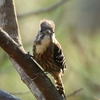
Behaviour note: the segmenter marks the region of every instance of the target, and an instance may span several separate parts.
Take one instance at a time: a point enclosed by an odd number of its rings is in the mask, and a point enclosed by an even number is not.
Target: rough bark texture
[[[21,42],[21,38],[20,37],[18,25],[16,16],[16,12],[15,12],[13,0],[0,0],[0,5],[1,3],[0,7],[0,11],[1,23],[2,27],[10,36],[11,37],[19,44],[21,45],[22,43]]]
[[[28,87],[38,100],[64,100],[60,94],[58,92],[47,76],[46,76],[38,66],[38,64],[31,58],[29,54],[26,53],[22,45],[22,44],[18,27],[15,11],[13,3],[13,0],[0,0],[0,14],[2,21],[1,20],[2,25],[2,29],[3,27],[4,31],[1,29],[0,30],[0,45],[4,51],[8,54],[13,64],[17,70],[23,81]],[[38,76],[37,78],[37,73],[43,73],[39,75]]]

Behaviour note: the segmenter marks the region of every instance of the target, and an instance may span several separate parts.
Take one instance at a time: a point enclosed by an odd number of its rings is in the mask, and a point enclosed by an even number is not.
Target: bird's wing
[[[59,43],[57,41],[56,45],[54,42],[54,47],[53,51],[54,53],[53,58],[57,66],[61,68],[64,73],[64,69],[66,68],[65,60],[65,56],[64,58],[63,52]]]

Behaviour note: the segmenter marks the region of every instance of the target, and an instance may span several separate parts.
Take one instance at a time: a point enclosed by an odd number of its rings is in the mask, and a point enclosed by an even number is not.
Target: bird
[[[39,29],[37,35],[35,37],[33,44],[33,54],[34,58],[38,64],[42,67],[44,71],[50,73],[53,78],[54,78],[56,86],[56,88],[63,97],[66,98],[65,93],[64,85],[63,84],[62,79],[62,75],[63,75],[66,68],[66,62],[63,52],[62,48],[60,44],[57,40],[55,36],[55,24],[52,20],[44,19],[40,21],[39,25]]]

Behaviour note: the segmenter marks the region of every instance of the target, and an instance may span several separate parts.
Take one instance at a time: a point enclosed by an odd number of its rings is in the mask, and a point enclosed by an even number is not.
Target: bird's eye
[[[46,32],[43,30],[39,31],[43,34]]]
[[[47,34],[54,33],[50,30],[48,29],[46,30],[40,30],[40,33],[43,34]]]

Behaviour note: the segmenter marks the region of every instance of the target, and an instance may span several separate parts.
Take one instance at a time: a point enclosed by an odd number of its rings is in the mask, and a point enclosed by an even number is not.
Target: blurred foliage
[[[30,51],[32,54],[32,49],[33,39],[36,34],[37,34],[38,26],[40,20],[46,18],[54,21],[56,25],[55,34],[56,32],[56,37],[61,44],[66,58],[66,63],[68,67],[63,78],[64,85],[66,90],[66,95],[67,95],[80,88],[83,88],[83,90],[68,99],[69,100],[99,100],[100,96],[100,77],[99,79],[100,71],[100,67],[99,69],[100,63],[100,34],[100,28],[99,30],[100,24],[100,1],[98,0],[68,0],[67,2],[62,5],[58,8],[51,11],[36,15],[31,15],[26,17],[18,18],[19,26],[23,44],[24,46],[26,51]],[[6,91],[11,92],[22,92],[29,91],[25,84],[22,82],[19,76],[14,68],[11,63],[9,59],[5,53],[1,48],[0,50],[0,88]],[[29,0],[30,1],[24,0],[24,2],[20,0],[15,0],[16,9],[18,14],[24,13],[32,11],[43,8],[43,7],[47,7],[58,1],[58,0]],[[24,95],[16,95],[20,98],[24,100],[36,100],[32,94],[30,93]]]

